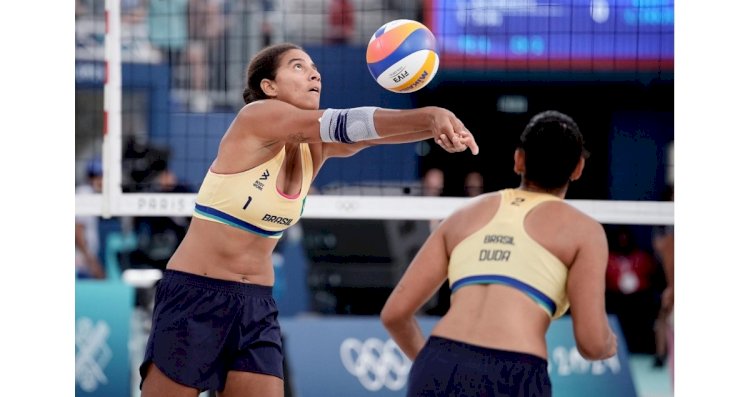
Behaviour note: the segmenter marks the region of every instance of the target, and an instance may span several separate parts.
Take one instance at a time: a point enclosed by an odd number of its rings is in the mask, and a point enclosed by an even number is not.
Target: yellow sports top
[[[528,235],[524,227],[524,220],[527,214],[540,203],[561,199],[556,196],[513,189],[501,190],[501,204],[492,219],[478,231],[470,235],[456,246],[451,253],[448,272],[449,284],[452,292],[465,285],[480,284],[503,284],[519,289],[537,302],[553,319],[558,318],[566,312],[569,306],[566,290],[568,267]]]
[[[299,145],[302,158],[302,172],[303,176],[301,190],[297,195],[291,196],[285,194],[277,189],[277,179],[287,153],[284,146],[272,159],[249,170],[233,174],[216,174],[209,169],[198,193],[193,217],[233,226],[269,238],[280,238],[284,230],[298,222],[304,208],[304,203],[312,181],[313,171],[313,162],[308,144],[303,143]]]

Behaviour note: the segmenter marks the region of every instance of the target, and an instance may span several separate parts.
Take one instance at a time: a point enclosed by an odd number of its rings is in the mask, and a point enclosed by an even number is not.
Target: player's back
[[[452,293],[451,306],[448,312],[433,330],[433,334],[477,345],[499,349],[525,352],[546,358],[545,334],[551,320],[562,316],[568,310],[567,283],[568,270],[583,244],[588,228],[599,226],[594,220],[553,195],[512,189],[502,191],[481,196],[446,220],[443,226],[446,248],[450,254],[448,273]]]

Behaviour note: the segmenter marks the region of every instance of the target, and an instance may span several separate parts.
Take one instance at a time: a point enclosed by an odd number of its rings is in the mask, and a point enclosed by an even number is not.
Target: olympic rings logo
[[[348,338],[340,345],[340,354],[342,362],[347,371],[358,378],[363,387],[370,391],[377,391],[385,387],[394,391],[402,389],[406,382],[412,364],[391,338],[384,343],[376,338],[369,338],[363,342],[355,338]]]
[[[357,201],[351,200],[339,200],[335,202],[335,205],[339,211],[351,212],[359,209],[359,204]]]

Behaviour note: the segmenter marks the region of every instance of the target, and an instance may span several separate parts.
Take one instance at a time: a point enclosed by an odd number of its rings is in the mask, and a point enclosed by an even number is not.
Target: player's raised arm
[[[360,142],[375,141],[379,144],[388,143],[401,143],[427,139],[431,137],[448,151],[461,151],[467,149],[467,142],[471,143],[472,151],[478,150],[473,139],[459,119],[451,112],[443,108],[430,106],[414,109],[401,110],[373,107],[359,107],[344,109],[306,110],[280,100],[269,99],[250,103],[241,110],[236,121],[242,130],[262,139],[301,143],[305,142],[310,143],[316,142],[354,144]]]

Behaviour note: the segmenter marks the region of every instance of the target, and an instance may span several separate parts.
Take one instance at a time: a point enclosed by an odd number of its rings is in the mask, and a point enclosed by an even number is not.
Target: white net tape
[[[397,196],[310,195],[307,199],[303,218],[356,219],[401,219],[424,220],[445,218],[469,198]],[[595,200],[566,200],[572,205],[603,223],[613,224],[656,225],[667,225],[674,224],[674,202]],[[188,194],[168,194],[124,194],[114,196],[109,210],[113,216],[188,216],[192,213],[196,195],[192,193]],[[76,215],[102,215],[102,195],[76,195]]]

